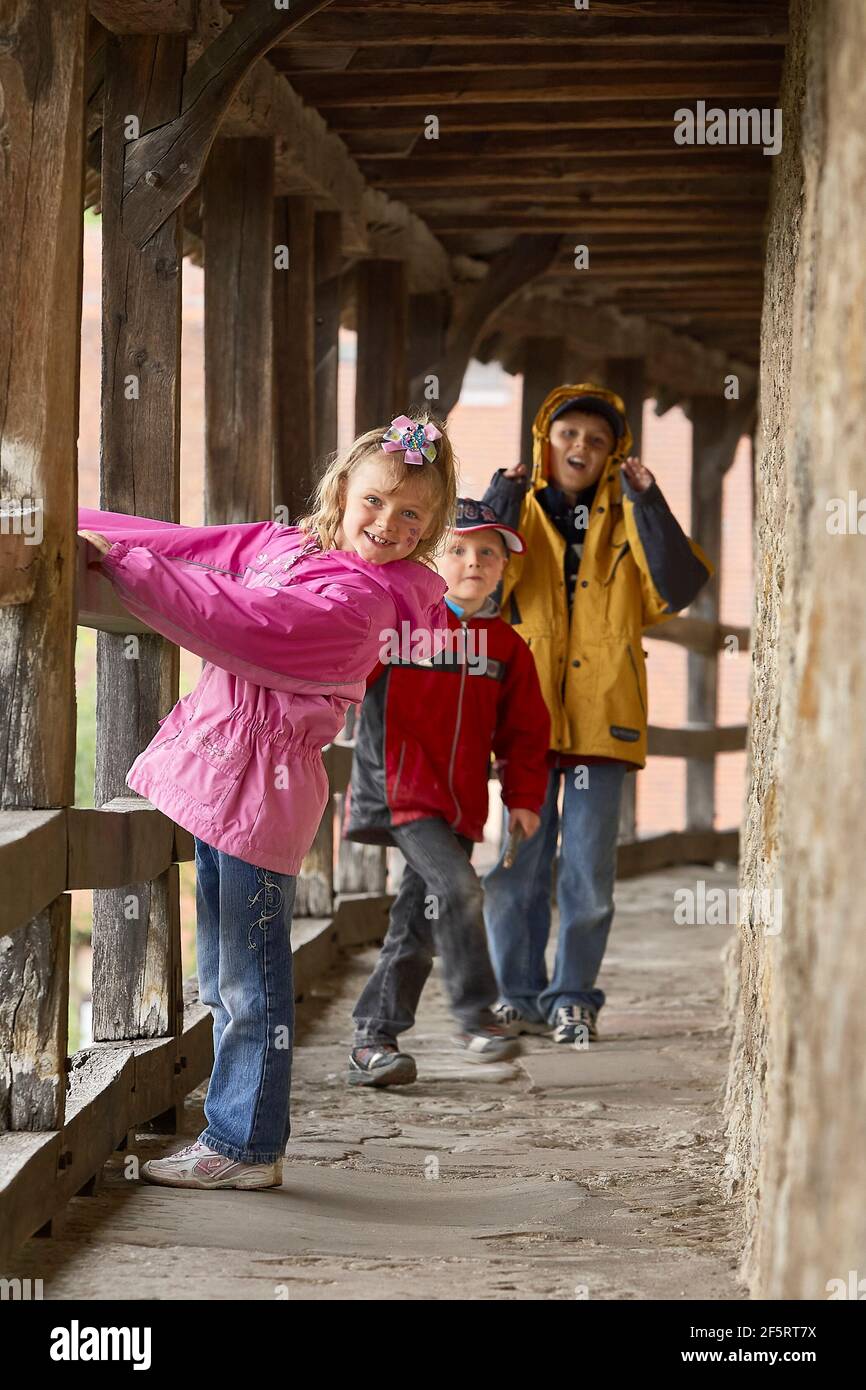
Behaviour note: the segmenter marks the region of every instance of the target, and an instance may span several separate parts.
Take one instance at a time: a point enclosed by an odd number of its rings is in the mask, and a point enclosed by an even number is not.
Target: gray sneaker
[[[282,1186],[282,1159],[269,1163],[244,1163],[217,1153],[200,1141],[196,1141],[164,1159],[147,1160],[141,1167],[141,1178],[148,1183],[177,1187],[207,1189],[233,1188],[248,1190]]]
[[[515,1037],[525,1034],[549,1036],[552,1026],[546,1022],[527,1019],[514,1007],[503,1002],[499,1002],[493,1006],[492,1010],[499,1025],[508,1037]]]
[[[507,1060],[521,1053],[521,1044],[517,1039],[509,1037],[497,1024],[471,1033],[461,1033],[455,1040],[459,1046],[465,1050],[468,1062],[485,1064]]]
[[[395,1044],[369,1044],[354,1048],[350,1054],[347,1082],[351,1086],[380,1086],[411,1084],[417,1077],[417,1070],[414,1058],[408,1054],[401,1053]]]

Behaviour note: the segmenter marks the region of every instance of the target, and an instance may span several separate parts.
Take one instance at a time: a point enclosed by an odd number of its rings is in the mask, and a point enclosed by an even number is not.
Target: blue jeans
[[[491,956],[502,999],[534,1022],[553,1022],[558,1007],[582,1003],[597,1012],[605,1001],[604,991],[595,987],[613,918],[613,893],[620,806],[625,764],[589,764],[586,787],[576,786],[575,769],[552,769],[538,832],[522,842],[511,868],[503,869],[502,860],[484,877],[486,925]],[[552,874],[560,828],[561,842],[557,878],[559,931],[553,979],[549,981],[544,956],[550,932]],[[566,778],[561,823],[558,808],[559,785]]]
[[[200,999],[213,1013],[214,1063],[204,1107],[207,1128],[198,1137],[213,1150],[237,1161],[268,1164],[282,1158],[290,1131],[289,1111],[294,1018],[293,969],[290,932],[296,877],[262,869],[216,849],[196,837],[197,950]]]

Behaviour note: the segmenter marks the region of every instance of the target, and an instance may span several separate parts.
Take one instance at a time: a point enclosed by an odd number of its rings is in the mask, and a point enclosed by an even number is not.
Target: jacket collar
[[[498,616],[500,612],[500,607],[496,602],[492,595],[488,595],[483,605],[465,621],[471,622],[477,619],[490,619]],[[449,624],[452,616],[457,623],[463,620],[463,611],[460,606],[448,599],[444,601],[449,613]]]

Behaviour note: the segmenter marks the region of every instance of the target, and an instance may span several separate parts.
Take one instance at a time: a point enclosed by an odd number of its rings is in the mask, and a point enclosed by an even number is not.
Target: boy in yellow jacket
[[[626,770],[645,766],[647,735],[647,687],[641,632],[686,607],[714,572],[700,548],[683,533],[649,470],[630,454],[632,439],[621,397],[598,385],[558,386],[544,401],[533,424],[533,472],[528,485],[524,464],[496,472],[483,500],[526,538],[525,554],[513,557],[503,584],[501,612],[530,645],[551,719],[550,778],[538,833],[522,844],[510,869],[500,862],[484,879],[486,929],[500,992],[498,1019],[512,1034],[552,1031],[555,1042],[571,1043],[598,1038],[597,1016],[606,996],[596,985],[611,925],[621,796]],[[553,979],[548,979],[544,953],[550,932],[552,871],[560,838],[557,878],[559,933]],[[558,806],[562,779],[565,783],[561,817]]]

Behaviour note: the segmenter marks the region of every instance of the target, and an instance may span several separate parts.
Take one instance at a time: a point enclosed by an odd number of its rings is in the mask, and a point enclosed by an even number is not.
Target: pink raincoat
[[[127,610],[176,644],[203,657],[207,663],[195,690],[179,700],[128,772],[126,783],[177,823],[212,846],[265,869],[295,875],[314,838],[328,799],[328,782],[320,751],[342,729],[348,705],[363,700],[366,677],[377,663],[384,632],[407,621],[413,629],[435,631],[446,626],[445,581],[430,568],[408,559],[375,566],[352,552],[314,550],[301,530],[269,522],[193,527],[81,507],[77,527],[105,535],[112,545],[100,564]]]

